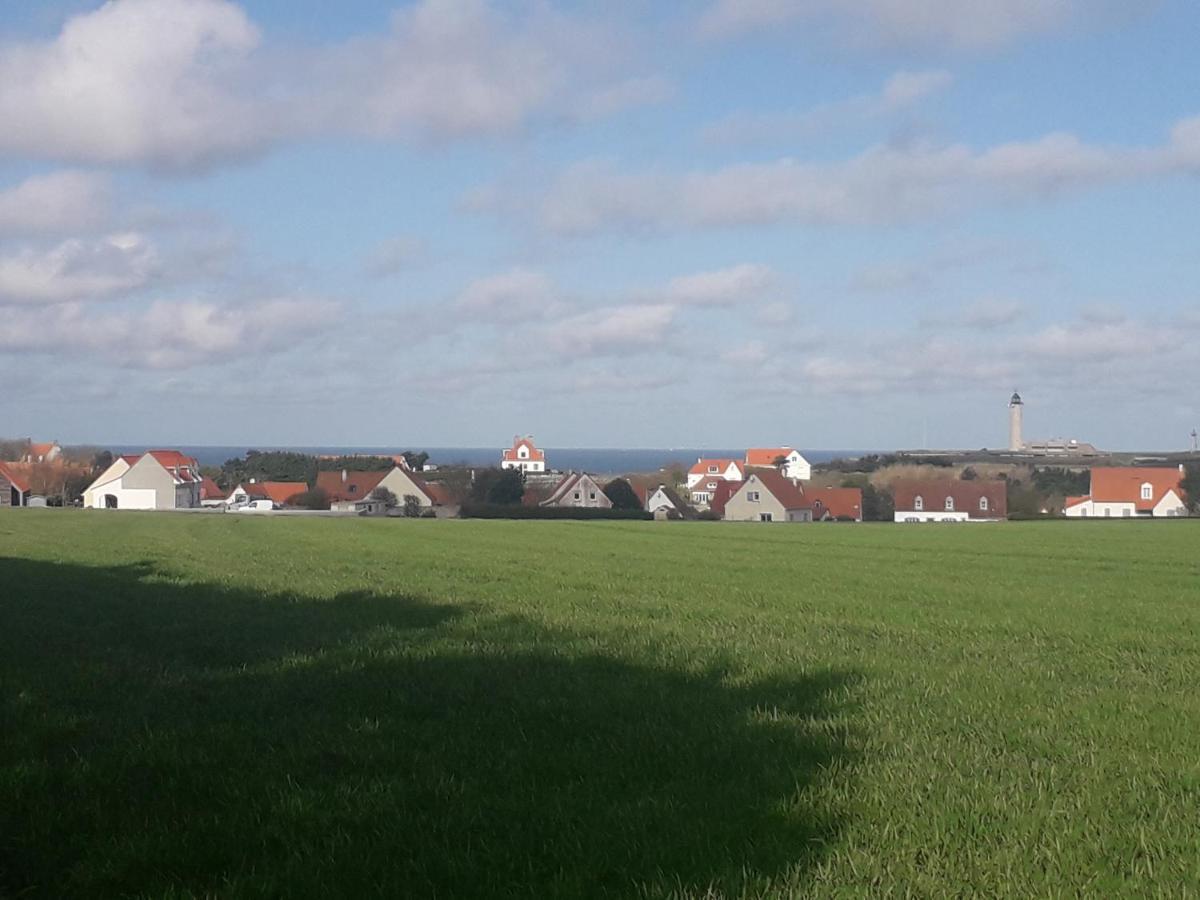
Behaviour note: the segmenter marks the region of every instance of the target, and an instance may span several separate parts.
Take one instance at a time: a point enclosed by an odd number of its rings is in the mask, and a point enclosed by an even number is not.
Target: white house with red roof
[[[83,492],[83,505],[88,508],[103,509],[165,510],[200,507],[202,479],[197,461],[175,450],[151,450],[139,455],[126,455],[118,458]]]
[[[709,504],[722,481],[733,482],[744,481],[745,471],[741,460],[718,458],[700,458],[688,471],[686,484],[692,503],[705,508]]]
[[[1064,505],[1064,516],[1074,518],[1154,518],[1187,516],[1187,511],[1182,483],[1185,470],[1181,467],[1096,467],[1091,469],[1090,495],[1067,498]]]
[[[532,436],[515,436],[512,447],[502,451],[501,469],[516,469],[526,473],[544,473],[546,469],[546,460],[544,451],[537,448],[533,442]]]
[[[774,468],[789,479],[806,481],[811,479],[811,465],[798,451],[790,447],[774,447],[770,448],[752,448],[746,451],[745,464],[747,468]]]

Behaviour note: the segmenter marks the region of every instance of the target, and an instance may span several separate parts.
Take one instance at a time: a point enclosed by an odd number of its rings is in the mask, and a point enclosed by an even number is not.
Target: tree
[[[1185,464],[1184,478],[1181,483],[1185,498],[1185,502],[1191,514],[1200,514],[1200,462]]]
[[[486,468],[476,471],[471,487],[470,495],[472,500],[483,503],[510,505],[519,504],[524,496],[525,487],[522,473],[515,469]]]
[[[861,488],[863,495],[863,521],[870,521],[889,522],[894,521],[894,500],[892,494],[885,489],[879,488],[867,481]]]
[[[631,510],[640,510],[643,506],[636,493],[628,481],[623,478],[618,478],[609,482],[602,490],[611,502],[614,509]]]
[[[408,464],[411,470],[421,472],[430,458],[428,453],[423,451],[417,452],[405,450],[402,455]]]
[[[107,450],[103,450],[96,453],[91,460],[91,468],[93,473],[97,475],[101,474],[111,466],[114,460],[113,454]]]
[[[406,518],[419,518],[422,514],[422,508],[419,498],[413,495],[409,494],[404,496],[403,501],[403,513]]]
[[[960,474],[960,480],[967,481],[974,481],[978,479],[978,474],[974,468],[970,466],[966,466]]]
[[[385,509],[389,510],[395,508],[399,505],[399,501],[395,494],[390,489],[382,487],[378,487],[373,490],[369,496],[371,500],[382,503]]]

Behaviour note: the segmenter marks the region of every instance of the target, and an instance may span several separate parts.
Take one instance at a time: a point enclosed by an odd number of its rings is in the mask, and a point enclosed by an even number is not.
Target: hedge
[[[477,503],[465,503],[460,507],[459,518],[540,520],[545,519],[564,520],[653,520],[652,514],[641,510],[626,510],[595,508],[550,507]]]

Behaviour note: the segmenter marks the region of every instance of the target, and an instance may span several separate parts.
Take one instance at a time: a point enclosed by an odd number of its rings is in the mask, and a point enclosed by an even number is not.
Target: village
[[[113,457],[104,450],[90,460],[71,459],[59,444],[24,442],[18,459],[0,462],[0,506],[35,508],[72,505],[95,510],[190,511],[308,515],[345,515],[444,518],[630,518],[775,523],[892,521],[898,523],[986,523],[1014,518],[1153,519],[1186,517],[1198,498],[1194,465],[1101,465],[1104,456],[1088,443],[1022,440],[1022,399],[1015,393],[1010,401],[1008,462],[954,460],[915,452],[884,459],[838,460],[816,468],[793,446],[753,447],[737,458],[698,458],[691,465],[611,477],[556,468],[531,436],[518,435],[497,454],[494,468],[439,466],[423,454],[308,458],[295,454],[276,454],[293,465],[300,458],[309,473],[303,480],[280,480],[267,462],[273,455],[252,453],[263,477],[203,468],[196,459],[176,449],[156,449]]]

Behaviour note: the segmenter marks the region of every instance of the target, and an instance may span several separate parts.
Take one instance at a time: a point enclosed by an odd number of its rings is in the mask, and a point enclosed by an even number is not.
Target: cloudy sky
[[[0,0],[0,433],[81,443],[491,445],[528,431],[550,446],[739,446],[781,442],[809,448],[866,448],[1004,445],[1007,394],[1023,391],[1030,437],[1076,437],[1114,448],[1181,448],[1200,419],[1200,67],[1194,56],[1200,9],[1186,0],[735,0],[428,0],[331,4],[322,0]]]

